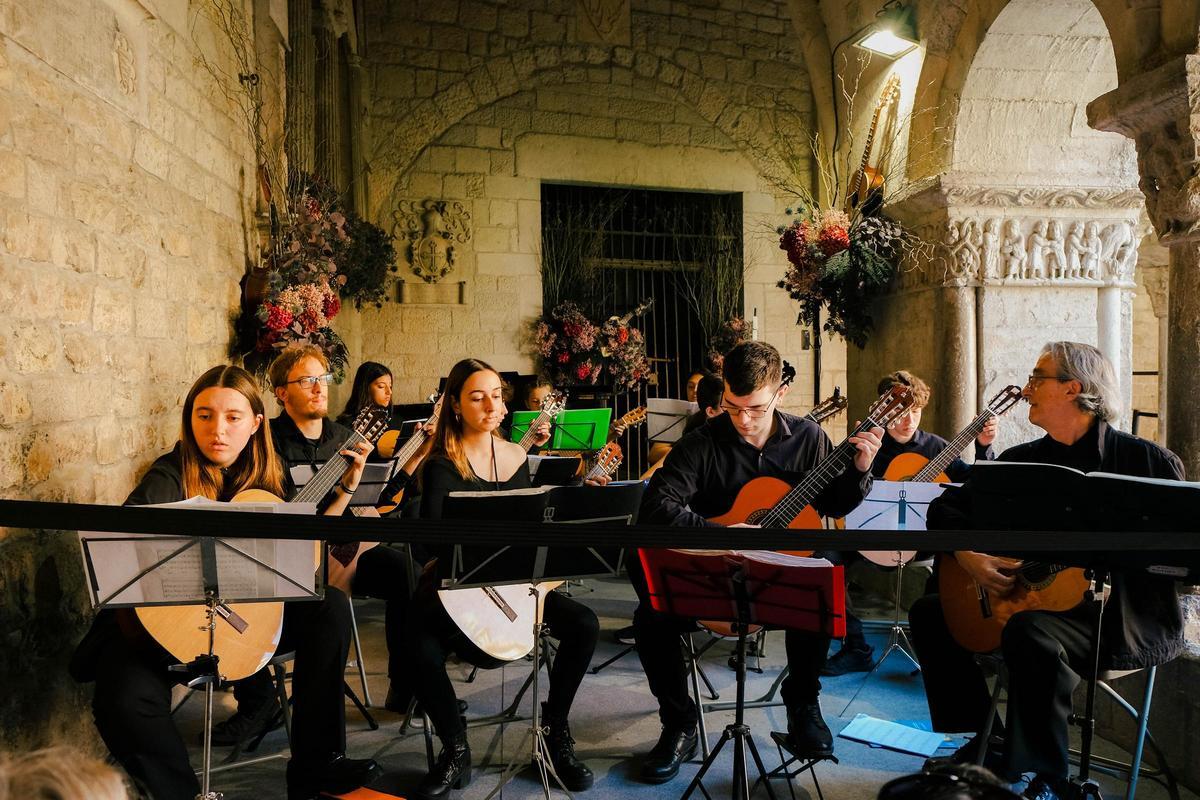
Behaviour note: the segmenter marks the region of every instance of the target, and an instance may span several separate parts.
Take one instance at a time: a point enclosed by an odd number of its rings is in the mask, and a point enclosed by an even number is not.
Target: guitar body
[[[1081,569],[1073,568],[1064,569],[1033,584],[1018,574],[1017,589],[1007,597],[1000,598],[985,592],[987,611],[979,596],[980,588],[953,556],[941,556],[939,560],[939,593],[947,625],[956,642],[970,651],[980,653],[993,651],[1000,646],[1002,629],[1014,613],[1029,610],[1064,611],[1072,609],[1082,601],[1089,585]]]
[[[773,508],[792,488],[789,484],[779,478],[765,477],[758,477],[746,483],[739,492],[732,507],[725,514],[710,518],[711,522],[726,526],[741,523],[749,523],[754,524]],[[801,529],[806,530],[819,529],[823,527],[820,514],[810,506],[806,506],[788,525],[788,529]],[[802,556],[812,556],[813,550],[805,551],[782,551],[790,554]]]
[[[910,481],[928,464],[930,459],[917,453],[902,453],[894,458],[889,464],[883,476],[884,480],[897,482]],[[938,483],[951,483],[950,477],[943,472],[931,481]]]
[[[219,658],[219,669],[223,678],[232,681],[250,676],[262,668],[275,652],[281,635],[284,607],[282,602],[230,603],[230,608],[248,623],[246,630],[240,634],[229,624],[218,618],[215,627],[213,651]],[[186,663],[207,652],[209,644],[206,623],[206,609],[204,605],[142,607],[134,610],[143,628],[165,649],[181,663]],[[265,490],[247,490],[234,497],[232,502],[282,502],[279,498]],[[318,558],[320,543],[316,542]]]
[[[438,591],[438,597],[453,622],[491,661],[476,665],[486,669],[522,658],[531,651],[535,643],[533,627],[536,619],[542,617],[546,595],[563,581],[550,581],[539,584],[536,604],[529,584],[511,584],[481,588],[449,589]]]

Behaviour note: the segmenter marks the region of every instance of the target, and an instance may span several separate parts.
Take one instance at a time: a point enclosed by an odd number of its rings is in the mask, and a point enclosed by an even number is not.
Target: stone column
[[[349,190],[352,194],[354,207],[360,216],[367,219],[371,218],[368,202],[367,172],[366,168],[367,136],[366,126],[367,82],[366,74],[361,57],[353,53],[348,56],[349,80],[349,96],[348,100],[350,140],[349,144],[350,160],[348,167]]]
[[[315,71],[314,94],[315,98],[314,143],[315,152],[314,165],[316,175],[339,190],[345,189],[339,182],[342,178],[341,127],[339,123],[340,97],[338,74],[338,39],[336,31],[319,15],[314,26],[315,54]]]
[[[1168,289],[1169,267],[1166,263],[1162,265],[1139,266],[1141,280],[1152,306],[1157,323],[1158,342],[1157,381],[1157,442],[1165,445],[1167,426],[1166,401],[1168,370],[1167,359],[1169,351]]]
[[[852,376],[851,387],[863,391],[869,374],[908,366],[934,383],[927,428],[950,439],[1004,386],[1022,383],[1044,342],[1065,339],[1095,343],[1112,358],[1126,396],[1132,384],[1132,271],[1137,255],[1135,227],[1142,204],[1141,193],[1132,189],[1052,189],[1023,186],[973,186],[949,172],[887,208],[924,242],[889,296],[878,305],[878,328],[863,354],[853,361],[861,375]],[[1001,427],[1000,449],[1043,434],[1029,424],[1018,408]],[[914,333],[925,318],[935,322],[935,340],[931,343]]]
[[[1200,474],[1200,416],[1194,412],[1200,392],[1200,171],[1197,157],[1200,141],[1191,120],[1200,112],[1200,56],[1187,54],[1145,73],[1128,78],[1116,89],[1088,104],[1089,124],[1095,129],[1119,132],[1133,139],[1137,146],[1142,189],[1146,198],[1147,212],[1162,244],[1169,249],[1168,312],[1170,335],[1167,352],[1167,388],[1164,404],[1168,419],[1167,446],[1181,457],[1190,477]]]
[[[312,0],[288,0],[288,18],[289,22],[288,41],[290,51],[286,59],[287,85],[286,150],[290,166],[294,169],[312,173],[313,168],[313,119],[314,115],[313,96],[315,45],[312,33]]]

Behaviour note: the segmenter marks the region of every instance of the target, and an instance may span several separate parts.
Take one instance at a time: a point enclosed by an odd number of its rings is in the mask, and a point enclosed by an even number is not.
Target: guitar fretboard
[[[990,419],[997,415],[989,409],[979,415],[970,423],[941,451],[935,456],[911,479],[915,482],[931,482],[935,480],[944,472],[946,467],[963,453],[971,441],[976,438]]]

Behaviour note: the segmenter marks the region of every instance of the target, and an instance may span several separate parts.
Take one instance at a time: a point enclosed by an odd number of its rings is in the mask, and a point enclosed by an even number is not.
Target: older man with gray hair
[[[1004,752],[986,752],[984,762],[1010,781],[1025,773],[1035,773],[1023,796],[1040,800],[1051,800],[1069,795],[1068,730],[1072,693],[1082,674],[1088,674],[1095,615],[1089,603],[1065,612],[1025,611],[1013,615],[1003,630],[1001,649],[1010,676]],[[1088,344],[1060,341],[1046,344],[1023,390],[1031,422],[1047,432],[1042,438],[1005,450],[1000,461],[1053,464],[1077,469],[1143,477],[1182,480],[1185,472],[1178,457],[1160,446],[1112,428],[1109,423],[1119,415],[1118,386],[1112,366],[1100,351]],[[1135,570],[1112,572],[1111,591],[1103,620],[1100,657],[1103,669],[1137,669],[1167,662],[1182,650],[1182,617],[1173,579]],[[989,693],[971,653],[954,641],[947,628],[940,598],[936,594],[923,597],[909,610],[913,643],[920,659],[933,726],[940,731],[981,730],[990,711]],[[952,556],[982,589],[1000,597],[1014,590],[1013,560],[974,552],[955,552]],[[972,528],[972,484],[969,479],[961,488],[947,490],[929,508],[929,528]],[[983,742],[977,737],[944,761],[975,761]]]

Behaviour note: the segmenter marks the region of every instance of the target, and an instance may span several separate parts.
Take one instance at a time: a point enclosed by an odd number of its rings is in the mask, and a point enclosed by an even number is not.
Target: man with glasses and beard
[[[834,449],[829,439],[817,424],[776,409],[789,387],[782,384],[782,358],[769,343],[742,342],[724,357],[722,410],[726,411],[680,440],[651,480],[643,499],[639,519],[647,523],[694,527],[716,525],[707,519],[728,512],[742,486],[760,476],[776,477],[794,485]],[[679,636],[695,627],[692,621],[653,611],[638,558],[626,560],[640,601],[634,617],[635,640],[650,688],[658,702],[663,731],[642,765],[641,778],[648,783],[662,783],[674,777],[681,763],[693,756],[697,747],[697,709],[687,690],[687,672]],[[787,630],[785,639],[789,676],[780,689],[787,708],[789,741],[796,756],[823,757],[833,754],[832,736],[820,713],[818,673],[824,664],[831,637],[825,634]],[[827,516],[843,516],[858,505],[871,487],[870,467],[884,430],[875,428],[849,439],[857,450],[853,462],[814,500],[817,510]],[[679,545],[688,547],[688,537],[681,533]]]

